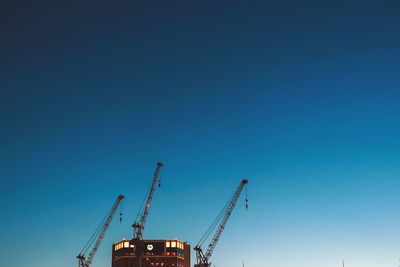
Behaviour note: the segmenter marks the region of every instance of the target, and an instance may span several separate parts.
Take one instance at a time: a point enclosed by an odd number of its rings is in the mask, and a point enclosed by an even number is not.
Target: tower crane
[[[211,267],[209,260],[216,246],[225,227],[238,200],[243,189],[248,183],[248,179],[243,179],[237,188],[232,197],[221,211],[210,227],[203,236],[194,248],[196,252],[197,264],[193,265],[196,267]],[[207,239],[211,233],[215,228],[219,221],[219,225],[212,239],[207,248],[207,251],[204,253],[201,246]],[[248,201],[246,195],[246,210],[248,207]]]
[[[119,195],[113,205],[109,212],[87,242],[77,257],[78,261],[78,267],[88,267],[90,266],[97,251],[111,223],[117,209],[120,203],[124,199],[124,195]],[[86,259],[85,254],[89,251],[88,257]]]
[[[157,183],[160,188],[160,183],[158,178],[160,170],[163,165],[161,162],[158,162],[157,165],[153,178],[152,182],[147,198],[146,203],[141,214],[140,213],[140,211],[137,216],[136,221],[132,226],[134,229],[134,238],[138,240],[143,240],[143,232],[148,215],[153,196]],[[139,218],[140,215],[140,219]]]

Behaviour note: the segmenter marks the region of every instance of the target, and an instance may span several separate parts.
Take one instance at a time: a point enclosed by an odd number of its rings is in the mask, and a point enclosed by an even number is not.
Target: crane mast
[[[164,165],[160,162],[158,162],[157,165],[153,178],[152,184],[151,185],[143,212],[140,216],[140,220],[134,223],[132,226],[134,229],[135,239],[143,240],[143,232],[148,215],[151,203],[156,186],[157,182],[160,187],[158,176],[159,176],[160,169]],[[140,212],[138,215],[139,216]]]
[[[77,257],[78,261],[78,267],[88,267],[90,266],[97,251],[111,223],[117,209],[120,203],[124,199],[124,195],[119,195],[117,199],[110,210],[107,214],[105,218],[93,234],[92,236],[81,251]],[[85,253],[90,250],[87,258],[85,257]]]
[[[196,267],[208,267],[212,265],[209,260],[220,238],[222,233],[224,230],[225,226],[228,221],[244,187],[248,184],[248,179],[243,179],[240,183],[229,203],[226,208],[224,214],[216,231],[211,241],[208,246],[207,250],[204,254],[201,246],[210,233],[211,233],[212,229],[207,231],[206,233],[199,242],[194,248],[196,252],[197,264],[193,265]],[[246,210],[247,208],[247,197],[246,199]]]

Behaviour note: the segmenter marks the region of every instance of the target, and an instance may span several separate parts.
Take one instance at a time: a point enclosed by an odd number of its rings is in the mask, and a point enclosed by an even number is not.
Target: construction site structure
[[[177,240],[173,241],[163,240],[143,240],[143,234],[149,213],[155,190],[157,186],[160,186],[159,174],[160,170],[163,165],[161,162],[158,162],[147,196],[144,202],[144,206],[140,208],[139,212],[136,218],[135,222],[132,226],[134,230],[134,236],[132,240],[123,240],[113,245],[112,256],[112,267],[143,267],[148,266],[167,267],[190,267],[190,247],[187,244]],[[185,248],[189,252],[185,254]],[[185,264],[187,260],[189,264]]]
[[[160,188],[159,174],[160,170],[163,165],[161,162],[158,162],[148,194],[145,205],[142,212],[139,211],[139,212],[136,218],[136,222],[131,226],[134,228],[134,238],[136,239],[143,240],[143,233],[147,219],[149,212],[154,193],[157,183]]]
[[[225,206],[209,228],[194,248],[196,252],[196,259],[197,263],[193,267],[210,267],[211,263],[209,260],[222,234],[236,204],[244,187],[248,184],[248,179],[243,179],[237,188],[232,197]],[[205,253],[203,252],[202,245],[208,238],[217,225],[218,225],[213,237],[209,244]],[[248,200],[246,195],[246,210],[248,207]]]
[[[98,227],[87,242],[77,257],[78,261],[78,267],[88,267],[90,266],[99,247],[111,223],[117,209],[119,205],[124,198],[124,195],[119,195],[114,203],[112,207]],[[89,253],[86,259],[86,253]]]
[[[178,240],[143,240],[133,239],[131,240],[123,240],[117,243],[112,246],[112,267],[140,267],[138,266],[147,267],[190,267],[190,245],[185,242]]]

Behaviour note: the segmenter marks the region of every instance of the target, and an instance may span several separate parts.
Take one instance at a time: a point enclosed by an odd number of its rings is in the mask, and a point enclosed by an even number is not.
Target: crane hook
[[[119,219],[121,225],[123,218],[123,208],[124,210],[123,205],[124,207],[123,202],[120,207],[120,214],[119,212],[120,218]]]

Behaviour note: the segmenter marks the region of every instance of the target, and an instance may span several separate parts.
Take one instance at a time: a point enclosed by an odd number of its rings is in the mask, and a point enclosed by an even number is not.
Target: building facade
[[[132,240],[123,240],[117,243],[112,246],[112,267],[190,267],[190,245],[179,240],[138,240],[134,239]]]

